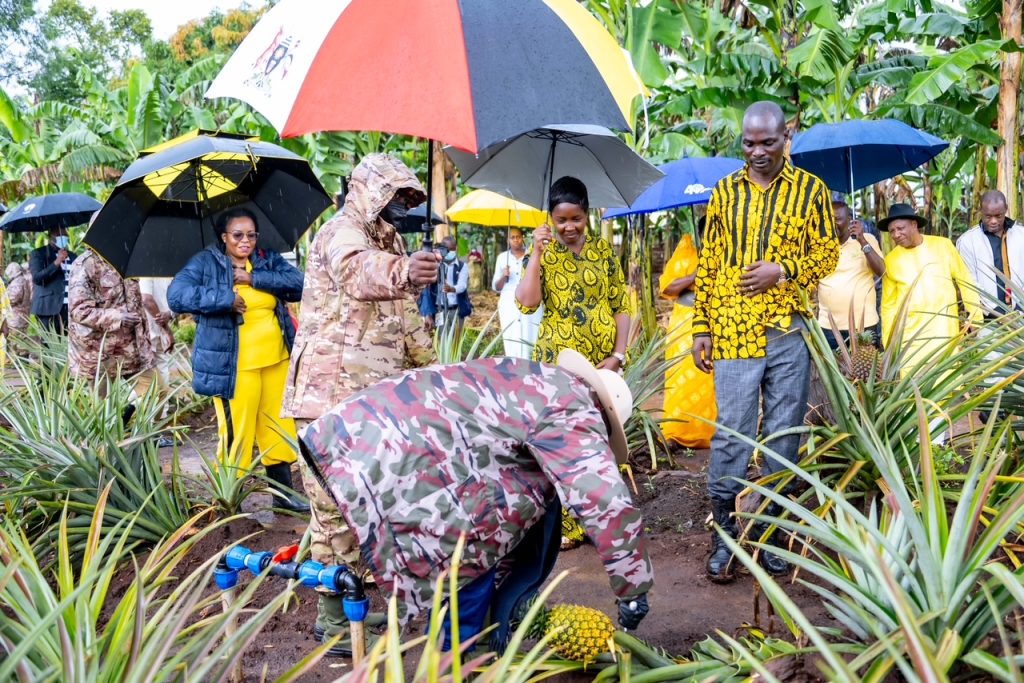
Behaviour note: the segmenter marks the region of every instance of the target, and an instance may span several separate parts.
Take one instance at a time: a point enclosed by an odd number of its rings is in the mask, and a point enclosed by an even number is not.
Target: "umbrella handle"
[[[434,152],[433,140],[427,139],[428,151],[428,161],[426,191],[426,201],[424,225],[424,235],[422,247],[424,251],[433,252],[433,246],[432,205],[433,170]]]

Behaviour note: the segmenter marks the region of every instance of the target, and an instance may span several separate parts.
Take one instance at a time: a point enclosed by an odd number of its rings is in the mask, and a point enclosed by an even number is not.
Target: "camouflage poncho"
[[[314,464],[359,539],[362,558],[380,585],[400,598],[405,620],[430,607],[433,585],[441,571],[447,569],[460,533],[467,535],[459,582],[467,583],[496,565],[542,516],[555,495],[583,524],[604,564],[616,596],[623,598],[647,592],[652,585],[652,568],[646,552],[640,513],[632,504],[609,447],[607,429],[589,388],[572,374],[555,367],[519,359],[501,357],[410,371],[355,394],[309,426],[302,436]]]

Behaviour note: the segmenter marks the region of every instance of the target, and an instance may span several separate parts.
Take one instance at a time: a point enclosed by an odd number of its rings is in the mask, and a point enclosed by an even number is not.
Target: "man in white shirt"
[[[1006,284],[1011,281],[1019,290],[1024,287],[1024,226],[1007,217],[1008,206],[1005,196],[999,191],[993,190],[985,193],[981,200],[981,221],[957,240],[957,249],[982,293],[981,302],[986,318],[994,318],[1013,310],[1024,310],[1024,301],[1020,300]]]

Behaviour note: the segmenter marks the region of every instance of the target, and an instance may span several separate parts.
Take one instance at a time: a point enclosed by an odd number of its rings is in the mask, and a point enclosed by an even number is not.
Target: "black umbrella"
[[[83,240],[126,277],[175,275],[192,256],[216,240],[212,225],[217,214],[228,208],[245,207],[257,216],[260,247],[281,252],[291,251],[313,221],[332,203],[305,159],[271,143],[201,135],[139,159],[128,168]]]
[[[92,215],[103,206],[96,199],[80,193],[57,193],[43,196],[28,198],[4,215],[0,222],[0,230],[7,232],[28,232],[47,231],[52,228],[66,228],[87,223]]]
[[[426,204],[422,204],[409,210],[402,226],[398,226],[398,232],[404,234],[423,232],[425,223],[426,211]],[[432,217],[431,224],[436,225],[444,223],[444,220],[431,210]]]

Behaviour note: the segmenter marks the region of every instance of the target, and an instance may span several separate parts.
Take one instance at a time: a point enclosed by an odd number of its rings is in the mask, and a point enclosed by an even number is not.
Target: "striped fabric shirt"
[[[778,176],[765,189],[749,179],[746,166],[721,180],[714,189],[708,206],[706,230],[696,274],[693,337],[711,336],[714,359],[739,359],[764,357],[767,343],[766,331],[769,326],[788,328],[793,313],[801,311],[800,290],[814,288],[821,278],[833,272],[839,259],[839,247],[829,190],[821,180],[787,161]],[[755,297],[744,297],[738,284],[745,267],[760,260],[781,264],[788,280]]]

